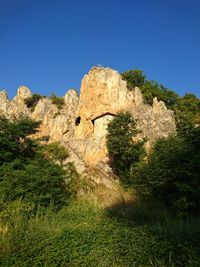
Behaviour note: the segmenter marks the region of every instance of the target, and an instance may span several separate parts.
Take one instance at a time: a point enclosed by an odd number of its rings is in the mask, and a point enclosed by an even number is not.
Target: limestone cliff
[[[152,106],[145,104],[144,99],[138,87],[132,91],[128,90],[126,83],[118,72],[108,68],[98,68],[94,67],[90,71],[83,79],[80,91],[80,98],[75,90],[69,90],[64,97],[65,102],[62,110],[60,110],[47,98],[40,99],[33,112],[28,109],[24,103],[24,99],[32,94],[27,87],[23,86],[18,89],[17,96],[9,102],[6,91],[0,91],[0,113],[2,113],[11,119],[18,116],[22,113],[36,120],[41,120],[40,135],[49,135],[52,140],[57,140],[67,147],[71,156],[71,160],[75,161],[76,166],[81,173],[87,166],[95,166],[106,169],[105,164],[108,160],[107,156],[107,152],[105,144],[107,124],[120,110],[129,111],[137,121],[138,127],[141,131],[137,138],[148,137],[147,147],[149,147],[156,138],[169,135],[175,131],[175,124],[173,112],[167,109],[164,103],[159,101],[155,98]]]
[[[156,138],[169,135],[175,131],[175,122],[172,110],[168,110],[163,102],[159,101],[155,98],[152,106],[145,104],[141,91],[137,87],[132,91],[128,90],[126,81],[124,81],[119,73],[109,68],[92,68],[92,70],[83,78],[81,87],[79,103],[77,116],[75,124],[75,128],[73,140],[73,144],[76,149],[90,165],[96,165],[100,161],[107,162],[107,153],[105,143],[106,131],[107,123],[120,111],[129,111],[138,122],[138,127],[142,132],[138,135],[138,139],[145,137],[148,137],[147,148],[153,143]]]

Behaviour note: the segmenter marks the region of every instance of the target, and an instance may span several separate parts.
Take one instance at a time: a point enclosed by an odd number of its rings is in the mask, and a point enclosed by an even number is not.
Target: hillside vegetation
[[[38,138],[32,138],[37,134],[40,123],[25,117],[10,121],[4,117],[0,117],[0,266],[70,266],[129,267],[136,266],[142,267],[179,266],[200,266],[200,168],[200,152],[199,99],[190,94],[180,97],[172,91],[146,79],[142,71],[134,70],[121,75],[127,80],[130,90],[137,85],[142,89],[147,103],[151,104],[154,96],[163,101],[176,112],[177,133],[171,136],[157,140],[150,152],[146,153],[144,147],[146,139],[136,142],[134,138],[138,132],[134,118],[128,113],[120,112],[108,125],[107,144],[110,160],[110,165],[114,172],[119,178],[120,185],[133,197],[126,201],[119,201],[110,205],[101,206],[90,194],[92,188],[89,183],[77,174],[73,163],[65,163],[69,152],[57,142],[49,142],[48,137]],[[54,104],[62,108],[63,99],[53,99]],[[38,100],[38,96],[31,99],[33,107]]]
[[[127,85],[129,90],[133,90],[135,87],[139,87],[143,94],[145,100],[147,104],[152,104],[154,97],[164,102],[168,108],[174,110],[176,115],[178,116],[181,114],[187,116],[191,120],[196,123],[200,123],[200,99],[195,96],[195,95],[190,93],[186,93],[182,98],[177,93],[161,84],[160,84],[155,81],[151,81],[146,79],[145,75],[142,70],[130,70],[121,74],[123,79],[127,81]]]

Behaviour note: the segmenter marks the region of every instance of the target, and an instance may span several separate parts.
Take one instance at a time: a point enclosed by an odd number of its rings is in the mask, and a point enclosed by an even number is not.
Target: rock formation
[[[33,112],[28,109],[24,103],[24,99],[32,94],[27,87],[23,86],[18,89],[17,96],[9,102],[6,91],[0,91],[0,112],[12,119],[22,113],[36,120],[41,120],[40,135],[48,135],[53,140],[59,141],[68,148],[71,158],[75,163],[80,173],[88,166],[103,168],[106,170],[107,152],[105,143],[106,139],[106,130],[108,122],[120,111],[129,111],[137,121],[138,127],[142,132],[136,137],[139,139],[144,137],[148,137],[147,148],[159,137],[166,136],[175,131],[175,124],[173,112],[167,109],[164,103],[155,98],[152,106],[145,104],[144,99],[138,87],[132,91],[128,90],[126,81],[124,81],[119,73],[109,68],[94,68],[83,78],[79,98],[76,91],[72,89],[67,92],[64,98],[65,102],[62,110],[60,110],[47,98],[40,99]]]
[[[100,161],[107,162],[107,153],[105,144],[106,138],[106,131],[107,123],[120,111],[129,111],[138,122],[138,127],[142,132],[136,137],[139,139],[146,137],[148,137],[147,148],[159,137],[166,136],[175,131],[175,125],[173,112],[167,109],[164,103],[155,98],[152,106],[145,104],[141,91],[137,87],[132,91],[128,90],[126,81],[124,81],[119,73],[109,68],[92,68],[92,70],[83,78],[81,87],[78,111],[75,123],[75,128],[73,140],[73,143],[76,149],[85,160],[91,165],[96,166]]]

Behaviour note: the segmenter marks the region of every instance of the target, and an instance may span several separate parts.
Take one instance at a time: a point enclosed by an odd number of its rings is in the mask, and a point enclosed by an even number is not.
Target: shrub
[[[121,74],[123,79],[127,81],[127,85],[130,90],[135,88],[136,86],[139,87],[143,94],[145,101],[152,106],[153,100],[156,96],[158,100],[164,101],[167,107],[173,109],[179,104],[179,96],[173,91],[167,88],[162,85],[159,85],[157,82],[153,81],[146,80],[143,71],[139,70],[130,70]]]
[[[21,117],[20,119],[15,120],[12,122],[8,120],[8,119],[4,117],[0,117],[0,163],[2,164],[6,162],[11,162],[16,159],[24,161],[34,157],[36,152],[40,148],[39,141],[40,140],[31,138],[31,136],[37,133],[40,122],[33,121],[29,118],[25,117]]]
[[[142,164],[138,170],[132,173],[132,177],[135,186],[140,193],[149,195],[153,194],[158,199],[173,209],[179,216],[185,216],[187,213],[200,214],[200,181],[199,177],[200,169],[200,127],[195,127],[194,125],[185,123],[182,122],[178,129],[178,136],[172,136],[158,140],[152,150],[148,157],[148,162]]]
[[[124,112],[119,112],[112,121],[108,124],[107,131],[108,131],[107,135],[107,139],[106,143],[110,159],[110,163],[113,170],[116,174],[120,176],[121,179],[124,184],[130,184],[129,177],[129,173],[132,166],[137,164],[141,159],[144,155],[144,149],[143,147],[145,140],[136,142],[133,141],[133,137],[139,132],[136,127],[136,123],[129,112],[123,113]]]
[[[50,99],[52,102],[52,104],[55,104],[59,110],[63,108],[64,104],[64,99],[65,98],[61,97],[56,96],[53,92],[50,97]]]
[[[38,102],[41,98],[44,98],[44,96],[42,96],[39,94],[33,94],[33,95],[25,99],[24,100],[25,103],[27,107],[31,109],[31,112],[33,112]]]
[[[66,160],[66,159],[69,155],[66,149],[66,148],[59,144],[61,143],[57,142],[51,142],[53,143],[49,143],[45,148],[45,152],[44,152],[46,156],[54,160],[54,161],[58,161],[62,166],[64,160]]]
[[[144,75],[142,70],[135,69],[137,70],[130,70],[125,72],[121,74],[123,79],[127,81],[127,85],[130,90],[134,88],[135,87],[140,87],[144,85],[145,79],[145,75]]]
[[[34,159],[25,164],[21,163],[23,162],[16,161],[11,164],[10,163],[4,164],[0,167],[1,179],[0,186],[1,184],[1,196],[0,203],[4,203],[19,199],[26,200],[34,203],[36,207],[41,206],[48,207],[46,206],[52,205],[56,210],[65,204],[66,199],[65,178],[65,171],[58,165],[48,160],[46,160],[41,157],[37,156],[37,159]]]
[[[0,118],[0,164],[1,162],[0,171],[0,204],[2,209],[10,202],[19,199],[26,200],[35,204],[35,206],[47,206],[52,205],[56,210],[66,203],[66,198],[69,193],[66,189],[65,179],[69,176],[69,169],[64,170],[61,166],[52,161],[56,159],[62,162],[67,156],[67,152],[61,147],[59,148],[58,144],[50,148],[51,158],[46,158],[44,155],[45,145],[40,143],[40,139],[34,139],[30,135],[35,134],[37,131],[40,124],[39,122],[35,122],[28,118],[22,118],[11,122],[4,118]],[[56,152],[56,146],[58,149]]]

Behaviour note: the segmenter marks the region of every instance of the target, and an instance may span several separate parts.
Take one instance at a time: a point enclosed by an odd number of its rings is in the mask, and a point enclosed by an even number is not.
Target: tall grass
[[[69,206],[55,213],[49,209],[45,211],[38,211],[36,215],[32,217],[31,207],[20,202],[16,203],[1,215],[1,228],[2,230],[0,242],[1,252],[1,266],[65,266],[102,267],[111,266],[115,267],[138,266],[148,267],[149,266],[200,266],[199,240],[199,220],[192,219],[183,221],[180,220],[176,221],[171,218],[163,211],[157,211],[157,215],[148,208],[142,207],[126,206],[116,206],[115,211],[102,208],[84,199],[80,200],[72,201]]]

